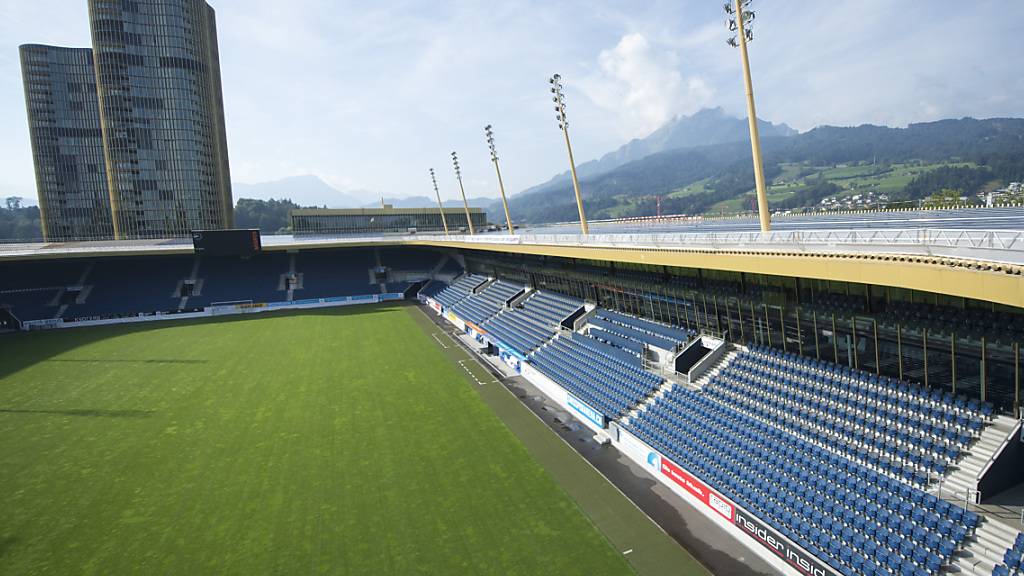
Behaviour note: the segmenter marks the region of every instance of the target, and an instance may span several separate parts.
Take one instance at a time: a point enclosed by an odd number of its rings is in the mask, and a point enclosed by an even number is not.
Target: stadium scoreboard
[[[192,236],[195,253],[213,256],[250,256],[260,252],[262,247],[259,229],[227,229],[225,230],[197,230],[192,232]]]

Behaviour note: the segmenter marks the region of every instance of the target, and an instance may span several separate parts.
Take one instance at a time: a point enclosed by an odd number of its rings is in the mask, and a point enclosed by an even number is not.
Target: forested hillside
[[[771,184],[769,195],[773,208],[794,209],[815,206],[825,197],[870,192],[883,194],[893,202],[924,198],[944,189],[954,189],[968,196],[1002,183],[1024,180],[1024,119],[961,119],[911,125],[904,129],[868,125],[848,128],[822,127],[795,136],[763,139],[766,178]],[[662,213],[695,213],[748,210],[753,204],[753,174],[749,143],[741,142],[669,151],[652,155],[580,182],[590,219],[655,214],[657,197],[661,195]],[[535,223],[576,219],[576,211],[571,184],[565,183],[541,193],[526,193],[515,196],[511,203],[513,217]]]

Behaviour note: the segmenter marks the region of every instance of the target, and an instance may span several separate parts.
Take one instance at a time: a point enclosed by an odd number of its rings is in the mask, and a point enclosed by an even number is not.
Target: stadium
[[[0,114],[24,116],[27,129],[0,134],[6,207],[0,213],[0,574],[197,574],[784,576],[1024,576],[1024,412],[1020,401],[1024,331],[1024,126],[1012,90],[1024,87],[1009,58],[1021,20],[995,3],[955,3],[915,12],[883,3],[776,3],[761,15],[770,122],[756,112],[748,44],[754,40],[754,1],[649,3],[396,3],[208,2],[204,0],[78,0],[78,13],[64,3],[24,2],[11,11],[0,75],[22,78],[0,90]],[[508,195],[490,118],[495,120],[512,163]],[[35,198],[19,196],[33,177]],[[567,97],[578,147],[570,140]]]
[[[1020,345],[1024,328],[1020,233],[938,229],[754,233],[755,239],[711,233],[603,234],[598,224],[591,235],[298,237],[228,231],[179,240],[4,245],[0,255],[3,354],[0,363],[6,545],[5,571],[20,573],[98,566],[103,572],[284,571],[360,573],[567,573],[1010,574],[1023,546],[1019,493],[1023,475],[1020,410]],[[672,530],[677,508],[705,533],[728,540],[733,565]]]

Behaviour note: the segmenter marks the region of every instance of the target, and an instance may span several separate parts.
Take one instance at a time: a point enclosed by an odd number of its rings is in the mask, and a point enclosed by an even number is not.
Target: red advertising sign
[[[664,457],[660,457],[661,472],[692,495],[728,520],[733,522],[734,510],[732,505],[709,488],[703,483]]]

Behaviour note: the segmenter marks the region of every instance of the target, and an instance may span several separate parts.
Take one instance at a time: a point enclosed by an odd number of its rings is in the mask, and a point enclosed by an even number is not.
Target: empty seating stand
[[[434,298],[446,308],[450,308],[470,295],[474,289],[485,281],[487,277],[471,274],[465,274],[454,281],[445,289],[437,293]]]
[[[92,261],[84,259],[70,259],[68,260],[20,261],[5,263],[0,271],[0,306],[10,308],[15,317],[22,321],[51,319],[58,313],[59,307],[50,305],[57,297],[61,290],[77,284]]]
[[[504,308],[505,302],[523,289],[522,285],[499,280],[493,283],[477,294],[472,294],[452,306],[452,311],[461,318],[478,325],[497,314]]]
[[[932,478],[942,476],[968,446],[992,410],[991,406],[915,386],[895,380],[767,348],[757,347],[738,356],[704,387],[708,394],[745,412],[819,444],[825,445],[882,473],[921,486],[926,486]]]
[[[126,258],[106,259],[97,261],[89,273],[86,284],[90,289],[83,302],[70,305],[63,315],[64,318],[116,317],[158,311],[174,310],[179,306],[180,298],[174,296],[179,282],[189,274],[194,263],[194,256],[169,256],[160,259],[144,258]],[[146,278],[145,286],[140,286],[138,278]]]
[[[631,358],[621,358],[621,351],[583,335],[572,334],[568,336],[556,338],[530,355],[527,361],[541,372],[609,418],[621,417],[655,391],[662,383],[662,379],[639,368]]]
[[[670,326],[604,309],[598,309],[589,322],[592,328],[597,328],[590,333],[597,337],[619,347],[641,354],[645,345],[669,351],[674,350],[676,346],[689,340],[693,334],[688,330]]]
[[[448,284],[444,282],[435,280],[430,282],[425,286],[419,290],[418,294],[424,296],[436,299],[436,295],[448,287]]]
[[[526,354],[551,338],[559,328],[561,321],[583,306],[583,301],[558,294],[541,291],[534,291],[517,308],[503,311],[484,322],[482,327],[495,338],[522,354]]]
[[[728,405],[724,398],[676,386],[624,425],[627,429],[667,456],[843,574],[936,574],[978,524],[978,516],[895,478]]]
[[[295,264],[296,273],[302,274],[302,288],[294,291],[294,299],[310,299],[343,296],[358,296],[380,293],[379,284],[371,282],[369,271],[375,267],[376,260],[372,249],[350,249],[337,251],[309,250],[301,251],[296,255]],[[289,272],[286,265],[276,273]]]
[[[288,255],[284,253],[261,253],[246,259],[235,256],[201,257],[198,273],[203,282],[200,294],[188,298],[188,306],[207,306],[218,303],[243,301],[262,302],[286,301],[286,292],[278,289],[281,275],[289,270]],[[379,293],[379,287],[372,291]],[[368,290],[363,293],[373,293]]]

